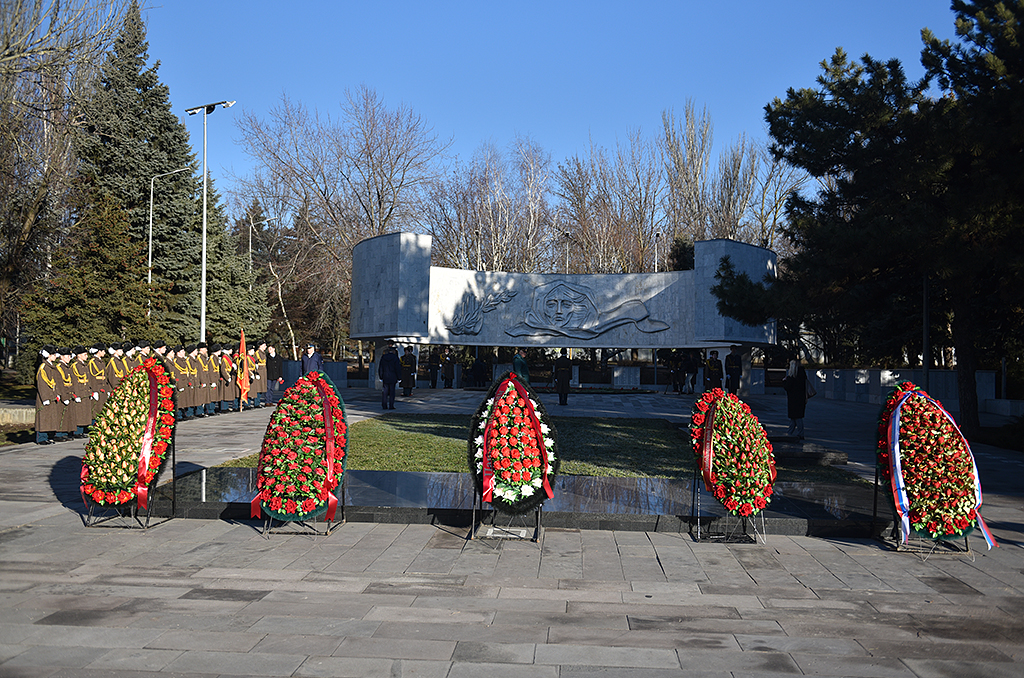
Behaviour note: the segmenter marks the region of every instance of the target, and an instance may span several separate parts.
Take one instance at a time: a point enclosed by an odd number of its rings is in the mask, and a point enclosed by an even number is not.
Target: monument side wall
[[[426,339],[429,301],[431,236],[409,233],[395,233],[363,240],[353,248],[353,259],[350,328],[350,337],[355,338],[399,337],[414,341]]]

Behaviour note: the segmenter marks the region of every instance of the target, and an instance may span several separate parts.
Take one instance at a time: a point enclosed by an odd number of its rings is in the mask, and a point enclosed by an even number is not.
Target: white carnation
[[[541,422],[540,425],[541,432],[546,436],[550,431],[550,427],[546,424],[543,422]]]
[[[527,497],[532,496],[535,491],[534,486],[530,485],[524,485],[521,490],[522,496]]]
[[[544,443],[546,448],[553,448],[554,444],[554,440],[546,437],[544,439]]]

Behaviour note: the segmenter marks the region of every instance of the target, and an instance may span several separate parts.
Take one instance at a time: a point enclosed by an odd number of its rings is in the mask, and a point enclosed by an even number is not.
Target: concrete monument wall
[[[429,267],[431,237],[400,232],[361,241],[353,250],[351,337],[357,339],[393,339],[405,343],[505,346],[670,348],[775,343],[774,322],[753,328],[719,315],[710,290],[722,256],[729,256],[737,270],[758,281],[775,270],[776,255],[768,250],[728,240],[699,241],[695,246],[695,271],[610,275],[524,274]]]

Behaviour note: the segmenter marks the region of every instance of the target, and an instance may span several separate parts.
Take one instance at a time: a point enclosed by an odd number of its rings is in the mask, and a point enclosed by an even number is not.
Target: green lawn
[[[562,461],[561,474],[594,476],[690,478],[694,470],[695,461],[687,432],[665,420],[656,419],[588,418],[552,417],[552,424],[557,432]],[[389,413],[378,418],[364,420],[350,426],[348,469],[359,470],[467,472],[468,415],[417,415]],[[836,467],[796,467],[779,469],[779,481],[824,482],[853,482],[856,476]],[[252,455],[226,464],[232,466],[256,466],[257,456]]]

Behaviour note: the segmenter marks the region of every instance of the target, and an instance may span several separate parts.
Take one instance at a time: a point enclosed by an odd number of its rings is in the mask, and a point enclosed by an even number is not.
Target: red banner
[[[240,391],[240,395],[239,410],[243,409],[250,390],[251,381],[249,371],[249,362],[247,358],[247,351],[245,341],[244,329],[242,329],[240,335],[238,375],[237,378]]]

